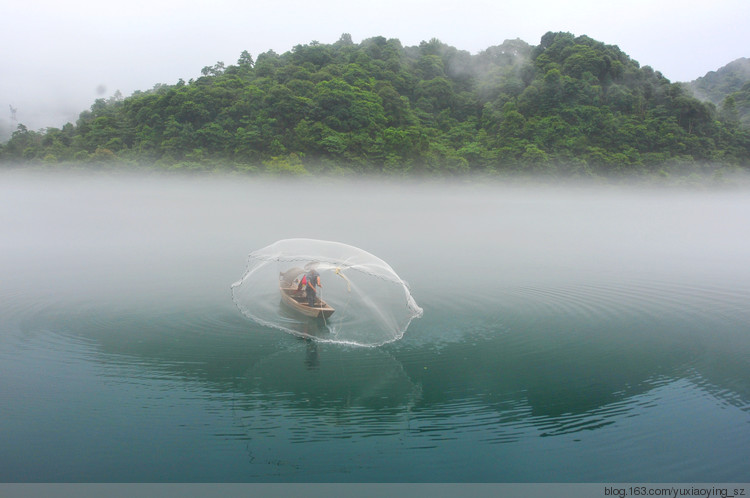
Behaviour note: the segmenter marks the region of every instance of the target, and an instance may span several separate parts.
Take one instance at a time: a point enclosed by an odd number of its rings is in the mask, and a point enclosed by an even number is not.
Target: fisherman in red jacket
[[[318,273],[314,268],[310,272],[303,277],[302,283],[306,284],[306,293],[309,307],[314,307],[316,298],[316,287],[322,287],[320,281],[320,277]]]

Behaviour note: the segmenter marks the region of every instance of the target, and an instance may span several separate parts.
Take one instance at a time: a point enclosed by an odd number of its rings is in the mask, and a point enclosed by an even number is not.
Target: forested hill
[[[739,122],[746,127],[750,127],[750,58],[740,58],[715,71],[709,72],[704,76],[686,84],[688,88],[697,98],[709,101],[717,105],[725,121],[734,121]]]
[[[704,76],[686,84],[695,96],[703,100],[706,100],[718,105],[729,95],[741,90],[744,85],[750,82],[750,59],[746,58],[740,58],[726,65],[715,71],[711,71]]]
[[[701,102],[651,68],[640,66],[617,47],[569,33],[546,33],[536,47],[516,39],[474,55],[434,40],[405,48],[398,40],[376,37],[355,44],[347,34],[334,44],[309,43],[281,55],[269,51],[256,57],[244,51],[234,65],[217,64],[203,68],[201,78],[171,85],[158,85],[151,90],[98,101],[73,124],[38,132],[20,126],[0,152],[5,164],[74,162],[136,164],[144,163],[171,168],[222,168],[296,174],[338,171],[452,173],[475,171],[540,171],[571,175],[664,171],[674,167],[699,167],[709,162],[750,167],[750,133],[735,121],[723,117],[713,104]]]

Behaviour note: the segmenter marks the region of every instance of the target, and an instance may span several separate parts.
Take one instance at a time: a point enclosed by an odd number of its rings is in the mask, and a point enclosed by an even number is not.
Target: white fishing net
[[[233,299],[241,312],[258,323],[317,340],[367,346],[380,345],[400,339],[413,319],[422,316],[422,310],[413,299],[407,285],[386,262],[361,249],[337,242],[308,239],[284,239],[249,254],[247,269],[242,279],[232,284]],[[307,280],[317,282],[317,275],[320,279],[320,287],[316,287],[311,307]]]

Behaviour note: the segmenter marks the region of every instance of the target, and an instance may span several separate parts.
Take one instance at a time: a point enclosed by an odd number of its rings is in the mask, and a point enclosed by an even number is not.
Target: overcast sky
[[[220,61],[234,65],[243,49],[255,56],[270,49],[282,53],[313,40],[333,44],[344,33],[350,33],[355,43],[376,35],[399,39],[406,47],[433,38],[474,54],[507,39],[519,38],[535,46],[546,31],[566,31],[618,46],[638,62],[660,71],[672,81],[690,81],[741,57],[750,57],[750,0],[626,0],[532,0],[508,2],[500,0],[386,0],[362,2],[337,0],[210,0],[131,0],[118,2],[79,0],[3,0],[0,4],[0,18],[3,22],[0,56],[0,137],[5,138],[12,125],[10,105],[16,109],[16,120],[34,130],[74,120],[99,97],[109,97],[118,89],[126,96],[159,83],[171,84],[200,76],[200,68]]]

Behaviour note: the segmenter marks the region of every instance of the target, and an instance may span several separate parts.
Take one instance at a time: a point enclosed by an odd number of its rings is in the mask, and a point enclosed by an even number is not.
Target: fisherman
[[[303,278],[306,284],[306,292],[308,304],[311,308],[315,306],[316,294],[316,287],[322,287],[320,280],[320,276],[316,270],[313,267]]]
[[[300,280],[298,285],[297,288],[297,295],[301,295],[300,293],[306,288],[307,280],[306,274],[305,276],[304,274],[301,280]]]

